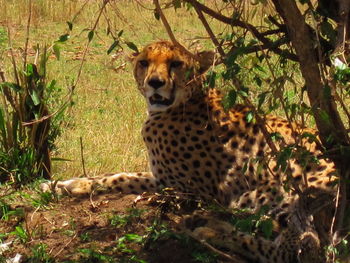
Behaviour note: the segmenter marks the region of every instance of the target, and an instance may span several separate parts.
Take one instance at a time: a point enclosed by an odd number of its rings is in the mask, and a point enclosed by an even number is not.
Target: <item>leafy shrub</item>
[[[13,71],[15,78],[15,82],[10,82],[6,81],[4,74],[1,74],[0,93],[2,103],[0,107],[0,182],[10,181],[16,186],[29,182],[38,177],[50,178],[51,170],[50,149],[53,147],[54,141],[59,134],[59,126],[57,122],[53,126],[47,104],[47,99],[56,88],[56,81],[47,82],[47,72],[46,68],[49,55],[45,47],[37,63],[29,63],[24,65],[22,70],[18,69],[13,56]],[[37,54],[39,54],[39,47],[37,47]],[[65,108],[63,107],[60,112]]]

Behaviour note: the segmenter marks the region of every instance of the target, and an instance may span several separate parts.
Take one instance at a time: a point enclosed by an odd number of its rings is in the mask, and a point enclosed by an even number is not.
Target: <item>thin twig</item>
[[[332,237],[332,245],[334,246],[336,245],[335,242],[337,238],[335,238],[335,228],[336,216],[338,213],[339,206],[340,194],[340,184],[338,184],[336,197],[335,202],[335,209],[334,216],[332,218],[331,226],[330,230],[330,234]]]
[[[81,136],[80,138],[80,147],[81,157],[83,172],[84,176],[86,177],[87,175],[85,167],[84,153],[83,150],[84,150],[83,145],[83,141]]]
[[[348,107],[338,93],[336,89],[334,89],[334,94],[336,99],[336,101],[337,99],[340,104],[344,112],[348,119],[348,122],[350,122],[350,113],[348,109]]]
[[[270,50],[277,54],[282,55],[287,58],[294,61],[298,61],[298,57],[294,54],[289,52],[290,51],[284,50],[279,48],[280,45],[275,45],[275,42],[273,42],[268,38],[266,36],[266,32],[271,33],[268,31],[261,33],[259,31],[256,27],[251,24],[241,21],[238,19],[234,19],[230,17],[225,16],[211,9],[207,6],[195,0],[184,0],[187,2],[197,6],[198,9],[215,19],[223,23],[227,24],[231,26],[238,27],[249,30],[253,35],[255,37],[265,45],[269,47]],[[283,30],[282,33],[286,33]]]
[[[84,3],[76,13],[73,18],[71,22],[73,23],[77,17],[78,17],[85,7],[90,1],[91,0],[86,0]]]
[[[333,217],[335,223],[331,229],[332,233],[332,239],[333,245],[337,245],[333,243],[340,237],[338,236],[340,236],[344,226],[344,220],[347,203],[347,190],[346,192],[347,183],[349,179],[350,172],[346,169],[346,165],[344,165],[344,166],[340,168],[340,173],[341,172],[338,189],[337,198],[336,212],[334,218]]]
[[[67,106],[67,102],[66,102],[64,103],[63,103],[61,107],[52,113],[41,117],[40,119],[35,120],[26,122],[22,122],[23,127],[24,126],[28,126],[40,123],[52,117],[62,110]]]
[[[218,51],[222,58],[225,58],[225,53],[221,45],[217,39],[211,28],[209,24],[205,18],[201,10],[198,6],[196,1],[189,0],[192,5],[193,5],[196,12],[197,12],[198,16],[206,30],[209,36],[214,44],[218,50]]]
[[[75,233],[75,234],[61,249],[52,257],[55,258],[63,251],[63,250],[67,248],[70,243],[77,237],[77,233]]]
[[[189,51],[183,46],[179,43],[175,37],[169,24],[161,8],[158,0],[153,0],[154,4],[156,7],[156,13],[157,11],[163,24],[171,40],[179,49],[192,58],[197,61],[198,61],[198,57]]]
[[[1,98],[3,103],[5,116],[5,125],[6,125],[8,130],[10,129],[9,124],[7,120],[11,119],[10,118],[9,110],[8,109],[8,105],[6,101],[6,98],[11,100],[12,99],[10,95],[9,97],[9,91],[7,87],[3,87],[2,90],[1,94]],[[6,151],[9,149],[10,145],[9,145],[5,134],[3,134],[1,135],[5,137],[3,140],[3,144]],[[0,79],[2,82],[6,82],[5,76],[3,71],[0,68]],[[9,103],[13,106],[11,103],[11,102]]]
[[[18,77],[17,67],[14,54],[13,52],[12,43],[12,38],[11,33],[10,26],[8,23],[7,27],[8,33],[7,31],[8,35],[9,51],[10,51],[12,62],[14,70],[14,75],[16,80],[16,84],[19,85],[20,85],[19,76]]]
[[[228,262],[237,263],[243,262],[243,261],[235,256],[235,257],[232,256],[228,254],[223,252],[223,251],[217,249],[204,240],[202,239],[197,238],[197,237],[190,233],[187,233],[188,235],[199,242],[204,246],[213,252],[217,254],[222,258],[226,260],[228,260]]]
[[[89,38],[84,49],[81,62],[79,67],[77,75],[76,80],[71,89],[71,95],[73,95],[75,89],[80,79],[87,52],[88,51],[91,40]],[[93,31],[93,32],[95,31],[102,14],[106,6],[109,2],[109,0],[103,0],[103,3],[99,13],[95,22],[90,32]]]
[[[23,66],[24,71],[27,65],[27,56],[28,48],[29,38],[30,28],[32,13],[32,0],[29,0],[28,7],[29,12],[28,17],[26,29],[26,37],[23,56],[23,61],[24,59]]]

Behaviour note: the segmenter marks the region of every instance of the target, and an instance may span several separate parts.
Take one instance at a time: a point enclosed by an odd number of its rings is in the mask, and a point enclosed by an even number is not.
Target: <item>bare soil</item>
[[[16,234],[8,234],[4,242],[13,241],[10,249],[3,254],[4,258],[12,258],[18,253],[23,255],[23,262],[127,262],[168,263],[217,262],[211,254],[207,259],[206,251],[190,239],[177,232],[179,214],[188,213],[190,208],[178,210],[179,205],[166,201],[158,196],[153,195],[141,198],[135,195],[103,194],[89,198],[78,198],[64,197],[56,203],[50,203],[50,208],[36,209],[31,206],[20,207],[25,210],[24,217],[11,217],[8,221],[0,220],[0,233],[8,233],[14,231],[16,227],[22,225],[27,234],[26,240],[20,240]],[[40,244],[45,244],[46,256],[35,256],[35,249]],[[130,234],[142,237],[142,242],[126,241],[121,241]]]

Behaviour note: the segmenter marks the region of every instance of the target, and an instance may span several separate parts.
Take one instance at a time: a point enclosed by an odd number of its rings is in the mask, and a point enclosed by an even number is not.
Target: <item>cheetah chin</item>
[[[169,99],[160,95],[161,94],[155,93],[151,96],[148,98],[149,106],[149,111],[162,111],[166,110],[169,106],[173,104],[175,100],[175,88],[173,88],[170,94],[170,98]]]

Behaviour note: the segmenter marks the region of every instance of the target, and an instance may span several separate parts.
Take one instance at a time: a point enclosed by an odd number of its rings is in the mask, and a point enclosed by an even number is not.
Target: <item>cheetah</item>
[[[237,105],[226,111],[222,104],[223,97],[217,89],[203,88],[203,75],[213,63],[213,52],[199,52],[196,60],[177,46],[167,41],[158,41],[145,46],[143,50],[132,55],[133,72],[139,91],[146,101],[149,115],[142,128],[142,135],[148,152],[150,172],[110,174],[93,178],[75,178],[54,184],[57,192],[77,196],[91,193],[97,187],[102,187],[108,191],[139,194],[145,192],[155,192],[163,187],[173,188],[179,191],[193,194],[205,200],[215,200],[224,206],[229,208],[250,209],[255,212],[267,205],[273,212],[285,214],[292,213],[299,198],[298,194],[315,188],[333,195],[336,178],[335,164],[325,158],[318,158],[323,155],[315,142],[300,138],[299,134],[307,133],[316,135],[316,131],[268,114],[263,124],[249,118],[255,114],[251,108],[243,105]],[[202,225],[192,231],[196,235],[206,237],[215,244],[219,244],[241,254],[245,254],[249,262],[294,262],[298,247],[288,244],[298,241],[298,235],[292,233],[288,240],[279,245],[271,241],[253,241],[253,238],[241,233],[235,234],[233,230],[227,230],[226,235],[214,229],[210,238],[201,230],[210,228]],[[274,143],[277,149],[298,144],[313,157],[317,158],[317,162],[306,162],[292,156],[288,159],[288,168],[282,169],[275,157],[271,158],[273,153],[264,132],[281,135]],[[53,183],[46,183],[42,185],[43,190],[51,189]],[[294,255],[287,254],[283,248],[288,246]],[[189,218],[187,222],[197,222],[196,218]]]

